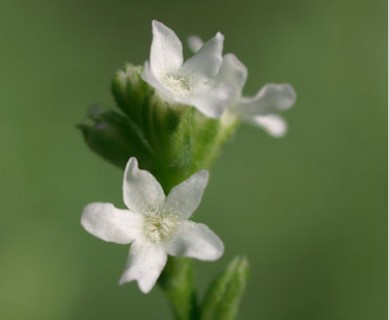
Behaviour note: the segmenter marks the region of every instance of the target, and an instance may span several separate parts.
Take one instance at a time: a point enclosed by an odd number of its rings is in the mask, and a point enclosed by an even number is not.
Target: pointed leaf
[[[248,271],[248,262],[246,258],[240,257],[236,257],[228,266],[224,272],[214,280],[206,293],[201,309],[200,320],[234,320],[237,314],[240,301],[246,286]]]

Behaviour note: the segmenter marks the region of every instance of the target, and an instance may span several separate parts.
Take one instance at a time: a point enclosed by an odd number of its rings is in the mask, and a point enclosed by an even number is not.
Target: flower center
[[[177,218],[172,215],[167,214],[163,214],[159,214],[151,215],[146,217],[144,221],[144,231],[146,236],[151,242],[155,243],[159,243],[167,240],[171,237],[177,226],[178,222]]]
[[[162,79],[164,84],[168,87],[176,94],[180,95],[184,95],[188,93],[190,91],[193,84],[193,79],[191,75],[187,72],[183,71],[178,71],[180,72],[175,72],[166,74]]]

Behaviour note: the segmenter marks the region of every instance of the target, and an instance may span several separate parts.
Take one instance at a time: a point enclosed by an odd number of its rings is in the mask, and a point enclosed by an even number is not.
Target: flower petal
[[[97,237],[105,241],[121,244],[128,244],[134,240],[138,235],[141,229],[143,218],[142,216],[136,215],[127,210],[116,209],[111,203],[91,203],[84,208],[81,218],[81,223],[85,230]]]
[[[139,169],[137,159],[132,156],[128,162],[125,170],[123,188],[123,192],[124,202],[129,209],[134,213],[147,215],[152,210],[156,210],[164,204],[165,200],[165,195],[161,186],[154,176],[150,173],[148,171]]]
[[[287,132],[287,124],[286,122],[281,116],[277,115],[267,115],[265,116],[255,116],[251,118],[244,118],[244,122],[245,121],[249,123],[262,128],[269,134],[274,137],[278,138],[284,136]]]
[[[196,107],[199,111],[203,113],[207,116],[212,118],[216,118],[220,117],[225,110],[229,105],[235,95],[235,91],[232,86],[224,83],[221,83],[216,86],[209,84],[205,84],[198,86],[197,90],[193,94],[182,101],[184,103]]]
[[[204,45],[204,41],[198,36],[194,35],[189,37],[187,41],[189,49],[194,53],[195,53]]]
[[[219,259],[223,253],[224,249],[224,245],[218,236],[204,224],[196,223],[189,221],[183,221],[178,228],[174,236],[166,246],[168,254],[175,256],[185,256],[207,261],[213,261]]]
[[[178,69],[182,65],[183,61],[183,50],[181,42],[177,36],[174,31],[169,28],[162,23],[155,20],[152,21],[153,37],[151,48],[150,59],[151,69],[155,76],[159,77],[163,75],[168,72]]]
[[[196,173],[189,178],[172,189],[167,197],[166,204],[168,207],[178,213],[179,217],[184,219],[188,219],[197,208],[201,201],[205,187],[207,186],[208,178],[208,170],[203,170]]]
[[[293,106],[296,99],[296,95],[295,91],[291,85],[287,84],[268,84],[263,87],[255,97],[251,98],[243,98],[239,106],[239,111],[245,116],[266,115],[273,114],[278,112],[283,111]]]
[[[152,289],[160,275],[167,261],[167,253],[163,247],[146,243],[135,241],[131,246],[127,264],[126,265],[125,270],[120,279],[118,284],[123,284],[135,280],[138,282],[138,286],[143,293],[147,293]]]
[[[220,82],[227,83],[233,86],[236,91],[236,98],[240,97],[244,85],[246,81],[248,72],[246,67],[233,53],[224,55],[222,64],[220,69],[214,81]]]
[[[142,74],[141,73],[141,78],[148,83],[157,90],[157,91],[165,100],[170,101],[174,101],[175,98],[171,91],[166,88],[155,76],[152,71],[150,65],[151,64],[147,61],[144,65],[144,70]]]
[[[208,79],[216,75],[221,65],[222,61],[222,57],[223,43],[224,37],[221,33],[217,33],[215,37],[214,37],[204,44],[200,50],[184,63],[183,68],[192,74],[197,75],[197,77]]]

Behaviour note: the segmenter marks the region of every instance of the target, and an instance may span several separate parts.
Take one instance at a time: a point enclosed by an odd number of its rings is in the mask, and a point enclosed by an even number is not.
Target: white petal
[[[199,111],[203,113],[207,116],[212,118],[216,118],[220,117],[235,96],[235,91],[232,86],[224,83],[220,83],[216,87],[212,84],[208,85],[208,84],[201,85],[197,87],[193,94],[181,102],[196,107]]]
[[[151,69],[154,74],[159,77],[170,71],[177,70],[182,65],[183,61],[183,50],[181,42],[173,30],[172,30],[160,22],[153,20],[152,22],[153,34],[153,38],[151,48],[150,59]]]
[[[157,90],[160,95],[167,101],[174,101],[174,97],[171,91],[166,88],[155,76],[152,71],[150,67],[150,63],[149,62],[145,62],[144,66],[144,70],[142,74],[141,75],[142,79],[148,83]]]
[[[120,279],[118,284],[123,284],[131,281],[136,280],[140,289],[143,293],[147,293],[152,289],[160,275],[167,261],[167,253],[163,247],[146,243],[135,241],[131,246],[129,255],[125,270]]]
[[[123,195],[126,206],[134,213],[146,215],[157,209],[163,205],[165,201],[165,195],[161,186],[154,176],[150,173],[148,171],[139,169],[137,159],[132,156],[128,162],[125,170],[123,188]]]
[[[136,238],[140,234],[143,218],[142,216],[136,215],[127,210],[116,209],[111,203],[91,203],[84,208],[81,219],[81,223],[85,230],[97,237],[105,241],[121,244],[128,244]]]
[[[204,224],[196,223],[189,221],[183,221],[178,228],[174,236],[169,243],[167,243],[167,253],[174,256],[185,256],[207,261],[213,261],[219,259],[223,253],[224,249],[224,245],[218,236]]]
[[[198,77],[208,79],[216,75],[220,67],[222,62],[222,58],[223,42],[224,38],[221,33],[217,33],[216,36],[209,40],[200,50],[184,63],[183,68],[192,74],[196,75]]]
[[[166,204],[168,207],[178,213],[179,217],[184,219],[188,219],[197,208],[201,201],[205,187],[207,186],[208,178],[208,170],[202,170],[193,175],[189,178],[172,189],[167,197]]]
[[[251,118],[244,119],[245,121],[255,125],[262,128],[269,134],[274,137],[278,138],[284,136],[287,132],[287,124],[286,122],[281,116],[277,115],[269,115],[265,116],[254,116],[254,117],[250,119]]]
[[[230,84],[235,88],[236,92],[236,98],[240,97],[242,90],[247,78],[247,69],[245,65],[233,54],[227,54],[223,57],[223,61],[220,69],[216,77],[215,81],[222,82]]]
[[[188,46],[190,50],[194,53],[195,53],[204,45],[204,41],[198,36],[194,36],[196,35],[188,37]]]
[[[266,115],[273,114],[278,112],[283,111],[293,106],[295,102],[296,98],[296,94],[294,90],[291,85],[287,84],[268,84],[263,87],[255,97],[251,98],[243,98],[241,102],[239,107],[239,111],[244,115],[249,116],[262,115]]]

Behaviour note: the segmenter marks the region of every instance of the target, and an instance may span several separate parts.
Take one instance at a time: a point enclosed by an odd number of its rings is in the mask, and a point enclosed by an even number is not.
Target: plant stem
[[[199,313],[196,296],[194,288],[193,274],[191,261],[189,259],[180,257],[169,257],[167,264],[163,272],[158,281],[159,284],[165,293],[177,320],[195,320],[199,318]]]

